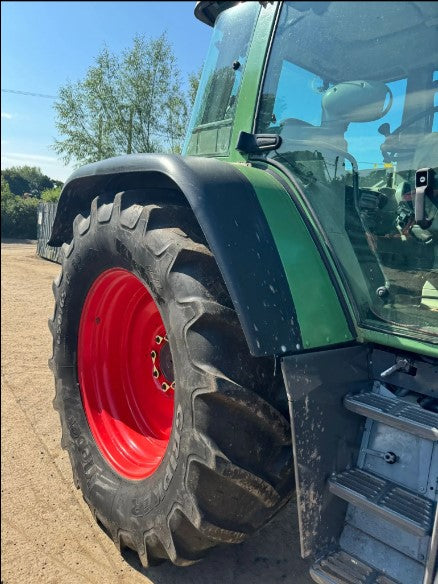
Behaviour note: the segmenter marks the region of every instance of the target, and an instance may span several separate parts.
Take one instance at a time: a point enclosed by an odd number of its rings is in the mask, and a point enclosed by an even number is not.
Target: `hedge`
[[[37,239],[37,208],[39,201],[34,198],[25,198],[13,195],[6,195],[2,192],[1,203],[1,229],[2,237],[16,238]]]

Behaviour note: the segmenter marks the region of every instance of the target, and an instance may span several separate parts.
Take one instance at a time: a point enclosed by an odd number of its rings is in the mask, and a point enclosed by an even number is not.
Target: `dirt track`
[[[2,511],[2,584],[65,584],[70,583],[117,584],[277,584],[309,584],[308,564],[299,558],[299,541],[295,508],[292,504],[255,537],[243,544],[215,551],[203,562],[187,569],[166,565],[144,571],[134,556],[121,557],[113,544],[94,522],[88,508],[73,485],[68,457],[60,448],[60,432],[58,414],[52,409],[53,379],[46,362],[51,353],[51,340],[47,325],[53,306],[51,282],[59,270],[59,266],[36,257],[34,244],[1,243],[2,273],[1,295],[2,303],[2,423],[1,427]]]

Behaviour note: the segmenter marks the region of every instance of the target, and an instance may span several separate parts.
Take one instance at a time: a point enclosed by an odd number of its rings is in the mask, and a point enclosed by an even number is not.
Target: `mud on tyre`
[[[94,199],[89,216],[75,218],[73,242],[63,247],[62,271],[54,283],[55,311],[49,324],[53,337],[53,357],[50,362],[55,377],[56,393],[54,404],[60,415],[62,427],[62,447],[68,450],[75,480],[95,517],[119,548],[128,547],[137,551],[144,567],[167,559],[178,565],[188,565],[202,558],[211,547],[240,542],[267,522],[288,500],[292,487],[290,430],[286,412],[279,404],[280,387],[272,359],[251,357],[230,299],[218,269],[190,209],[177,205],[145,202],[140,191],[117,194],[113,203]]]

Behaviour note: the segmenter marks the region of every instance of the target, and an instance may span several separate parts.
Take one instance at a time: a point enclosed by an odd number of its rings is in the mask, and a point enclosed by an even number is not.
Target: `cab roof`
[[[212,27],[219,13],[225,9],[238,4],[241,2],[235,1],[227,1],[219,0],[221,1],[209,0],[202,0],[196,2],[194,13],[196,17],[202,22]]]

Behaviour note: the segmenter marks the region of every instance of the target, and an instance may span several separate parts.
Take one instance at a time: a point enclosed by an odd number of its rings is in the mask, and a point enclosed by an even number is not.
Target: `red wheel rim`
[[[121,475],[129,479],[143,479],[154,473],[163,458],[169,441],[172,425],[174,402],[174,386],[172,361],[166,331],[156,304],[144,284],[130,272],[122,269],[111,269],[102,273],[93,284],[86,297],[80,321],[78,344],[78,372],[81,396],[89,426],[100,451],[109,464]]]

